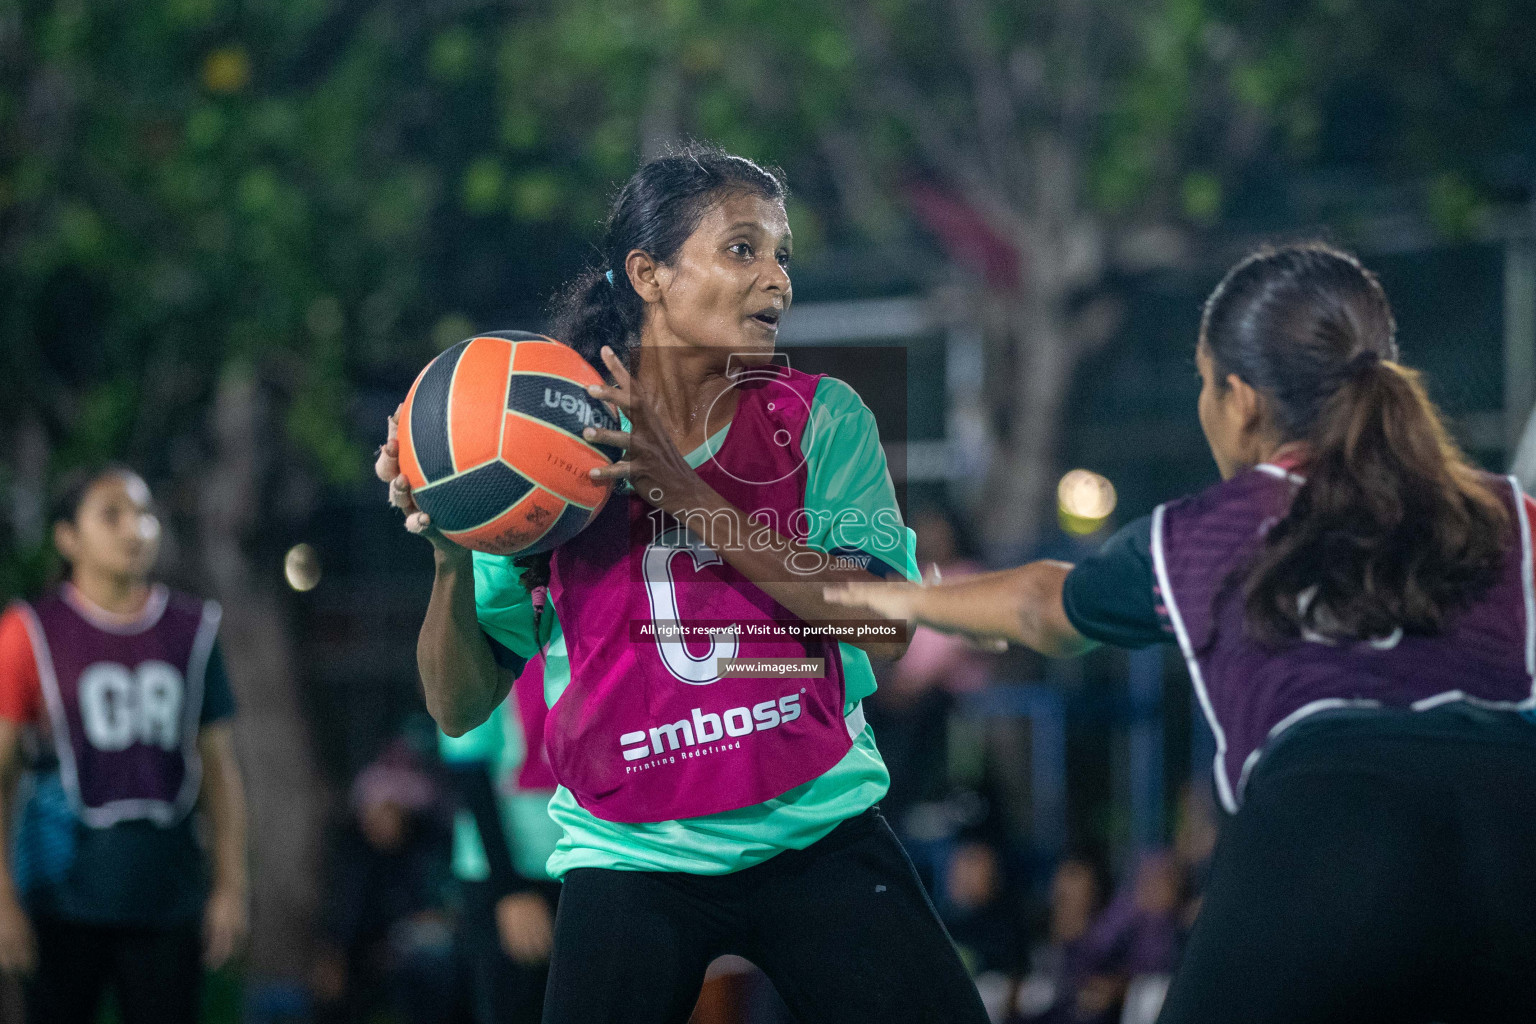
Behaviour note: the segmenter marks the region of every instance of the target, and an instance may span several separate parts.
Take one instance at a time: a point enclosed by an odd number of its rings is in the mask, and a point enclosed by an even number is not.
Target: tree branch
[[[1017,133],[1021,127],[1019,115],[998,58],[985,39],[987,13],[976,0],[949,0],[962,56],[970,78],[974,104],[977,114],[977,135],[980,146],[990,163],[993,179],[1005,183],[1022,181],[1028,176],[1019,173],[1027,164]]]
[[[941,115],[927,96],[898,71],[902,64],[889,44],[880,15],[863,4],[849,20],[849,34],[865,57],[865,66],[882,70],[868,94],[874,96],[877,107],[909,127],[923,157],[959,191],[971,205],[1009,235],[1024,227],[1006,192],[999,193],[998,183],[974,145],[969,145],[952,129],[950,120]]]
[[[845,214],[851,220],[874,233],[882,219],[882,190],[866,155],[866,150],[848,129],[836,126],[825,128],[818,136],[820,148],[825,158]]]

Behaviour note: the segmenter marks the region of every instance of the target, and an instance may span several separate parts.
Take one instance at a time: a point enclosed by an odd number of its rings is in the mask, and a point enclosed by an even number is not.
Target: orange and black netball
[[[540,335],[514,330],[477,335],[442,352],[421,372],[406,398],[399,420],[400,464],[417,504],[447,537],[469,548],[495,554],[530,554],[546,551],[571,538],[591,521],[611,493],[612,483],[591,480],[590,471],[618,459],[619,451],[583,440],[582,431],[589,426],[618,430],[619,424],[603,404],[587,395],[587,386],[603,383],[597,372],[573,349]]]

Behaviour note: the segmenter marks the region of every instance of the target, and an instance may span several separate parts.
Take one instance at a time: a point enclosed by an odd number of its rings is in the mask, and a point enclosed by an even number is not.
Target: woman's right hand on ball
[[[468,555],[468,550],[444,536],[432,525],[430,516],[417,506],[413,498],[410,483],[400,469],[399,456],[398,420],[403,405],[387,419],[387,437],[385,443],[379,448],[375,465],[375,472],[379,479],[389,485],[388,499],[390,504],[404,512],[406,529],[429,540],[438,551],[443,554]]]

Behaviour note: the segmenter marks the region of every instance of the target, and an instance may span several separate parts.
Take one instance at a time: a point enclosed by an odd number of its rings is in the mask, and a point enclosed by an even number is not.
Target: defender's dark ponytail
[[[1415,372],[1398,364],[1393,315],[1377,278],[1350,255],[1316,243],[1258,252],[1231,270],[1206,303],[1200,335],[1221,381],[1231,372],[1259,390],[1284,440],[1306,442],[1305,480],[1285,517],[1272,528],[1244,583],[1248,628],[1273,643],[1306,634],[1343,640],[1386,637],[1396,630],[1429,635],[1445,628],[1448,616],[1492,583],[1508,541],[1508,513],[1457,450]]]

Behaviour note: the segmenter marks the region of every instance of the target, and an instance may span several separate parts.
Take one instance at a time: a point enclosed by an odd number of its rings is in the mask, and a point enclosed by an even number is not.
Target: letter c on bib
[[[644,550],[642,568],[653,622],[681,623],[676,584],[671,568],[674,557],[685,552],[691,555],[696,570],[723,561],[720,555],[706,546],[690,531],[680,526],[672,526]],[[740,642],[735,635],[720,633],[711,636],[709,648],[700,656],[690,652],[683,637],[671,640],[662,639],[663,630],[656,630],[656,642],[664,665],[675,678],[691,685],[706,685],[719,681],[718,659],[737,657]]]

